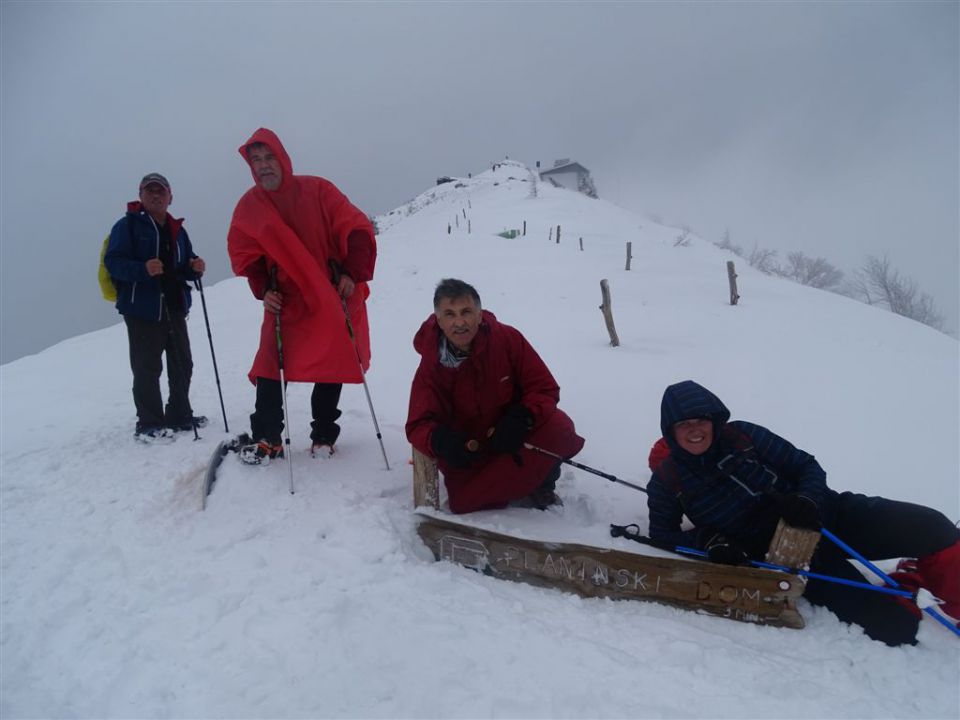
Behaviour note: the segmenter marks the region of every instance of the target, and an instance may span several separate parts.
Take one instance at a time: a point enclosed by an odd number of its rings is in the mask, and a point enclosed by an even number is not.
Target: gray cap
[[[170,189],[170,185],[167,179],[162,175],[158,173],[150,173],[145,175],[141,181],[139,186],[140,190],[151,184],[157,183],[169,190]]]

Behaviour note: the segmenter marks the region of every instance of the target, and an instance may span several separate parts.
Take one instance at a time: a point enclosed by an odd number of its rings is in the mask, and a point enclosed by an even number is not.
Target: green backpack
[[[112,278],[106,268],[104,262],[105,255],[109,244],[110,236],[109,233],[103,242],[100,254],[100,259],[98,273],[98,279],[102,296],[105,301],[115,303],[117,299],[117,290]]]

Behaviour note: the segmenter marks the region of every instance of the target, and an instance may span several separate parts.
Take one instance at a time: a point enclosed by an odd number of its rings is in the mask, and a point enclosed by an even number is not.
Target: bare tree
[[[748,256],[748,264],[766,274],[781,274],[776,263],[777,255],[777,251],[766,249],[760,249],[756,243]]]
[[[937,310],[930,295],[920,291],[917,282],[912,278],[901,276],[899,272],[891,267],[888,257],[885,255],[881,258],[869,255],[863,266],[855,272],[853,282],[849,285],[853,296],[868,304],[886,306],[890,311],[917,321],[943,332],[943,316]]]
[[[788,253],[786,264],[779,269],[779,274],[802,284],[816,288],[828,290],[837,287],[843,279],[844,273],[821,257],[812,258],[799,251]]]
[[[726,229],[722,238],[721,241],[715,244],[718,248],[732,252],[739,257],[743,257],[743,251],[741,247],[732,243],[729,229]]]

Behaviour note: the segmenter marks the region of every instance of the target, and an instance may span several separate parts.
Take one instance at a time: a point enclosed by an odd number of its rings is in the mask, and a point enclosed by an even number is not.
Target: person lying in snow
[[[559,502],[554,489],[560,474],[560,461],[523,446],[527,443],[569,459],[581,450],[585,440],[576,434],[572,420],[557,407],[560,388],[545,364],[518,329],[499,323],[493,313],[482,309],[479,294],[472,286],[458,279],[443,279],[434,293],[434,313],[422,324],[413,341],[421,360],[412,383],[406,430],[407,438],[418,451],[436,458],[446,486],[451,512],[458,513],[515,505],[542,509]]]
[[[836,492],[826,485],[826,474],[815,458],[764,427],[744,421],[729,422],[730,411],[712,392],[690,380],[666,387],[661,404],[661,438],[652,449],[649,460],[653,474],[648,485],[649,536],[657,542],[705,549],[711,561],[734,565],[763,559],[780,517],[793,527],[817,530],[825,526],[869,560],[906,558],[892,577],[906,589],[925,588],[944,602],[940,609],[951,617],[960,618],[960,531],[946,516],[929,507],[849,492]],[[810,578],[804,595],[811,603],[827,607],[843,621],[861,625],[868,636],[891,645],[914,644],[922,611],[908,600]],[[812,557],[811,571],[863,582],[863,577],[838,547],[823,539]],[[694,529],[680,529],[684,514],[694,524]]]

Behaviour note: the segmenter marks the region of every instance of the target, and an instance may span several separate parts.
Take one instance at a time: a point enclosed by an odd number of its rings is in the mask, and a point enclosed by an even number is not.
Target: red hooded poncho
[[[366,281],[372,279],[377,251],[372,224],[332,183],[320,177],[293,175],[291,161],[277,135],[261,127],[238,150],[246,162],[246,147],[257,142],[267,145],[283,167],[282,185],[275,191],[266,191],[257,184],[242,196],[234,211],[226,241],[234,274],[247,277],[255,296],[261,299],[268,288],[269,269],[276,265],[278,290],[283,294],[283,310],[280,314],[285,376],[288,381],[346,383],[362,383],[358,352],[365,372],[370,362],[369,330],[365,304],[369,291]],[[347,304],[356,341],[356,350],[349,335],[341,300],[332,282],[328,260],[345,263],[350,235],[370,243],[362,267],[353,269],[356,287]],[[248,376],[255,384],[257,376],[279,380],[275,316],[265,309],[258,352]]]
[[[472,343],[470,356],[457,368],[444,367],[439,361],[438,348],[442,332],[433,314],[423,323],[414,340],[414,347],[422,357],[412,384],[406,430],[408,440],[420,451],[432,457],[431,434],[439,424],[464,432],[483,446],[489,429],[495,426],[508,406],[520,402],[531,412],[535,422],[525,441],[569,459],[582,449],[584,441],[576,432],[572,420],[558,408],[559,388],[551,373],[537,353],[518,330],[498,322],[493,314],[484,309],[480,327]],[[528,495],[542,483],[557,461],[541,453],[525,449],[519,450],[520,464],[510,455],[489,455],[481,448],[476,461],[467,469],[450,468],[438,461],[448,493],[450,510],[459,513],[505,506],[508,502]]]

